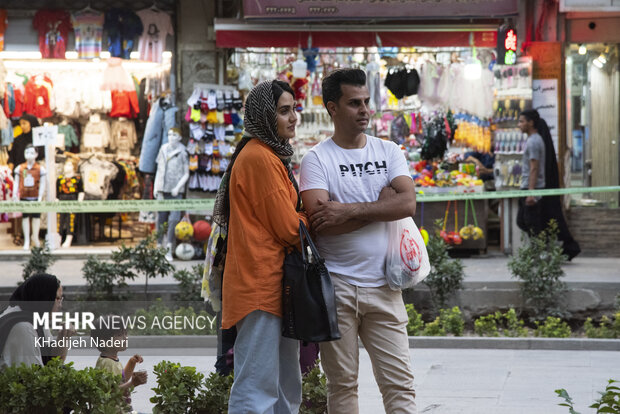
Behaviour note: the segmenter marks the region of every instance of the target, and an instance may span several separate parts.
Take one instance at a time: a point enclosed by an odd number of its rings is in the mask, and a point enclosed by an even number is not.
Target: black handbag
[[[322,258],[312,240],[304,223],[300,220],[299,228],[301,244],[301,252],[294,249],[288,251],[285,257],[283,267],[283,301],[282,335],[286,337],[311,342],[322,342],[340,339],[340,334],[338,328],[336,298],[330,275]],[[309,245],[312,255],[312,260],[309,260],[306,249]]]

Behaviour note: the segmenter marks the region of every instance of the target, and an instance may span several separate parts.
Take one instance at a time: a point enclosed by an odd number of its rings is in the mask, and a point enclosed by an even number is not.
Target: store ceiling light
[[[593,61],[594,66],[595,66],[600,69],[602,69],[604,65],[598,58]]]
[[[587,53],[587,49],[586,45],[580,43],[578,51],[579,55],[585,55]]]
[[[0,54],[0,58],[5,59],[42,59],[42,54],[38,51],[2,51]]]
[[[602,63],[603,65],[607,63],[607,59],[604,53],[600,53],[602,54],[596,59]]]

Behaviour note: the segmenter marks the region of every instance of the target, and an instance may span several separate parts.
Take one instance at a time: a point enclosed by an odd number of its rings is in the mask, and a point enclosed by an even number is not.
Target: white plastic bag
[[[428,254],[422,237],[415,223],[411,217],[406,218],[388,223],[388,247],[385,268],[385,273],[389,287],[394,290],[400,290],[412,287],[424,279],[430,272],[430,264]]]

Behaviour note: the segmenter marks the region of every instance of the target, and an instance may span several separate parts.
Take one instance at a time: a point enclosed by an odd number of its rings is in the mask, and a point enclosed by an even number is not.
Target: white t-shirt
[[[313,147],[303,158],[300,173],[300,191],[319,189],[327,190],[331,200],[343,203],[372,202],[377,201],[381,190],[392,182],[398,176],[410,176],[407,163],[403,154],[395,143],[367,135],[366,147],[358,149],[344,149],[335,144],[331,138]],[[346,282],[361,287],[378,287],[386,284],[384,266],[387,250],[387,222],[375,222],[347,234],[328,236],[318,236],[317,245],[329,271],[343,275]]]

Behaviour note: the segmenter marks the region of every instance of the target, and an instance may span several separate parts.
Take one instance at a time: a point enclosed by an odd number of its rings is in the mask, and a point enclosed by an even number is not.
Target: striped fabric
[[[87,11],[83,12],[77,12],[72,15],[72,23],[75,31],[76,47],[80,58],[87,59],[98,58],[100,54],[102,46],[102,35],[104,19],[103,13]]]
[[[276,113],[277,107],[272,87],[273,81],[263,81],[255,86],[248,95],[245,105],[244,122],[245,130],[244,137],[237,147],[232,159],[224,175],[216,196],[214,208],[213,220],[224,229],[228,229],[229,209],[229,200],[228,185],[230,174],[236,158],[247,142],[252,138],[258,139],[273,149],[276,155],[282,158],[283,163],[287,170],[289,178],[298,193],[299,191],[298,184],[294,176],[290,165],[290,161],[294,151],[289,141],[284,142],[278,137],[277,128],[277,118]],[[298,210],[301,204],[298,202]]]

